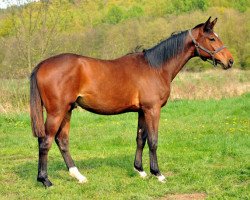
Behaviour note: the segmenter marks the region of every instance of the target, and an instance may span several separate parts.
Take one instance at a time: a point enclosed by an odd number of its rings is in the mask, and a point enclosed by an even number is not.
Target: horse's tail
[[[45,135],[45,130],[43,112],[43,105],[39,90],[37,84],[37,73],[39,66],[40,65],[36,66],[31,74],[30,79],[30,110],[31,124],[33,135],[36,137],[44,137]]]

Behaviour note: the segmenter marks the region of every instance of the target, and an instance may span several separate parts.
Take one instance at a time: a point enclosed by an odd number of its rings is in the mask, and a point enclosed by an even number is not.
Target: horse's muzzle
[[[233,66],[234,62],[234,60],[233,59],[229,59],[228,66],[228,68],[231,68]]]
[[[222,68],[226,70],[232,67],[234,63],[234,60],[232,59],[228,59],[230,60],[226,63],[225,63],[221,61],[216,59],[215,61],[216,65],[219,64],[223,67]]]

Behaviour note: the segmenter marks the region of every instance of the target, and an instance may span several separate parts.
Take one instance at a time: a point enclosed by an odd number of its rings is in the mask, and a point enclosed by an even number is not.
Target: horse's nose
[[[229,59],[229,67],[232,67],[234,62],[234,60],[233,59]]]

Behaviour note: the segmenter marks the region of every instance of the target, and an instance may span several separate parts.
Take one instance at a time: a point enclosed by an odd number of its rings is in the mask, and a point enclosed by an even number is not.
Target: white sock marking
[[[161,176],[157,176],[158,180],[163,183],[167,180],[166,179],[164,175],[159,175]]]
[[[141,177],[144,178],[147,176],[146,172],[144,171],[138,171]]]
[[[134,169],[135,171],[139,173],[139,175],[143,178],[145,178],[147,175],[145,171],[140,171],[135,168]]]
[[[69,167],[69,172],[71,176],[76,178],[77,180],[78,178],[79,183],[83,183],[87,182],[87,178],[80,173],[77,168],[78,167],[71,167],[70,169]]]

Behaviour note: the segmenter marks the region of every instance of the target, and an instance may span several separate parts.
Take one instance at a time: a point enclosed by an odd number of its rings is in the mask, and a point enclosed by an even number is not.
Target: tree
[[[18,59],[20,60],[20,65],[27,65],[30,73],[35,64],[45,56],[50,46],[52,40],[56,37],[57,33],[57,25],[60,18],[59,9],[54,8],[60,6],[60,2],[55,3],[53,9],[49,1],[45,1],[35,2],[31,0],[25,1],[28,3],[24,5],[22,0],[17,0],[17,5],[10,7],[11,11],[11,15],[9,15],[12,22],[13,32],[15,36],[16,51]]]

